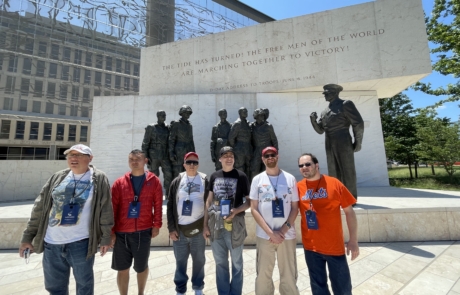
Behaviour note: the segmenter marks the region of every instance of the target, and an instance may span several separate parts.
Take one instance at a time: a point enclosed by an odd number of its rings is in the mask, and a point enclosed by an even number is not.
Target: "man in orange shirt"
[[[352,288],[350,274],[345,254],[340,207],[345,213],[350,238],[346,246],[347,255],[352,254],[351,261],[360,255],[357,238],[357,220],[352,205],[356,203],[356,199],[338,179],[319,173],[319,166],[317,158],[308,152],[299,157],[299,169],[304,178],[297,184],[300,201],[299,207],[302,220],[301,225],[302,238],[307,266],[309,271],[311,288],[313,295],[329,294],[327,279],[326,264],[327,264],[333,292],[336,295],[351,295]]]

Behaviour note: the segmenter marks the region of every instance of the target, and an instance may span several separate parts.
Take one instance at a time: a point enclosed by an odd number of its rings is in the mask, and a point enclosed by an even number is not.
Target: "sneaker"
[[[203,290],[195,290],[195,295],[204,295],[202,291]]]
[[[185,293],[181,293],[177,292],[176,295],[185,295]]]

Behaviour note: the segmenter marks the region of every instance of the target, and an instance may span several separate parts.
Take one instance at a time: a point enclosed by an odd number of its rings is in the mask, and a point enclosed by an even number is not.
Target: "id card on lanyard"
[[[305,211],[305,213],[307,228],[311,230],[318,230],[319,226],[318,225],[317,217],[315,209],[314,209],[312,201],[314,196],[317,191],[322,179],[322,175],[320,173],[320,178],[317,185],[315,189],[308,199],[309,201],[309,209]],[[306,194],[308,193],[308,185],[307,187]]]
[[[129,203],[128,215],[127,218],[139,218],[140,210],[141,206],[141,202],[138,201],[145,179],[145,173],[144,173],[141,181],[135,189],[134,184],[133,177],[131,174],[131,180],[132,188],[134,192],[134,196],[133,201]]]
[[[65,197],[70,196],[70,203],[63,206],[62,216],[61,220],[60,225],[73,225],[77,224],[80,211],[80,205],[75,203],[75,199],[84,193],[87,188],[92,184],[89,181],[85,188],[84,188],[77,194],[76,190],[77,186],[88,171],[76,182],[74,175],[74,187],[66,187],[65,192]]]

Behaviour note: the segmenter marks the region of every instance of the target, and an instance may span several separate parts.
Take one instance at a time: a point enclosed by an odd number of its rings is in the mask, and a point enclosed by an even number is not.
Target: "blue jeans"
[[[216,266],[216,281],[218,293],[220,295],[242,295],[243,279],[243,258],[242,254],[244,244],[234,249],[232,248],[231,237],[232,232],[230,232],[222,228],[219,232],[219,239],[215,239],[211,242],[211,246]],[[228,253],[230,250],[230,254],[232,263],[232,279],[230,283],[230,278],[228,258]]]
[[[330,295],[328,288],[327,282],[326,263],[328,268],[331,285],[334,295],[352,295],[352,289],[351,278],[347,261],[345,255],[337,256],[325,255],[304,249],[306,262],[308,269],[310,278],[310,282],[313,295]]]
[[[176,286],[176,292],[181,293],[186,293],[187,289],[187,284],[188,278],[187,273],[187,261],[190,254],[192,258],[192,277],[191,281],[193,290],[202,290],[204,287],[204,268],[206,260],[205,257],[205,240],[201,232],[200,233],[191,238],[185,237],[183,233],[179,231],[179,240],[173,242],[173,248],[176,261],[176,269],[174,278],[174,282]]]
[[[43,266],[45,282],[45,289],[52,295],[69,295],[69,286],[70,268],[73,268],[73,273],[76,283],[76,295],[94,295],[94,277],[93,273],[94,255],[87,259],[86,258],[88,250],[88,239],[84,239],[76,242],[65,244],[54,244],[44,243],[44,247]]]

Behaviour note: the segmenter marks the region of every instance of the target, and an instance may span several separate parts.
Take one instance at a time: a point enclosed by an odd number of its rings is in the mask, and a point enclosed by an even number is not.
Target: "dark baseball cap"
[[[233,148],[229,146],[224,146],[226,147],[222,147],[220,151],[220,157],[221,157],[225,154],[229,152],[233,153],[234,155]]]

